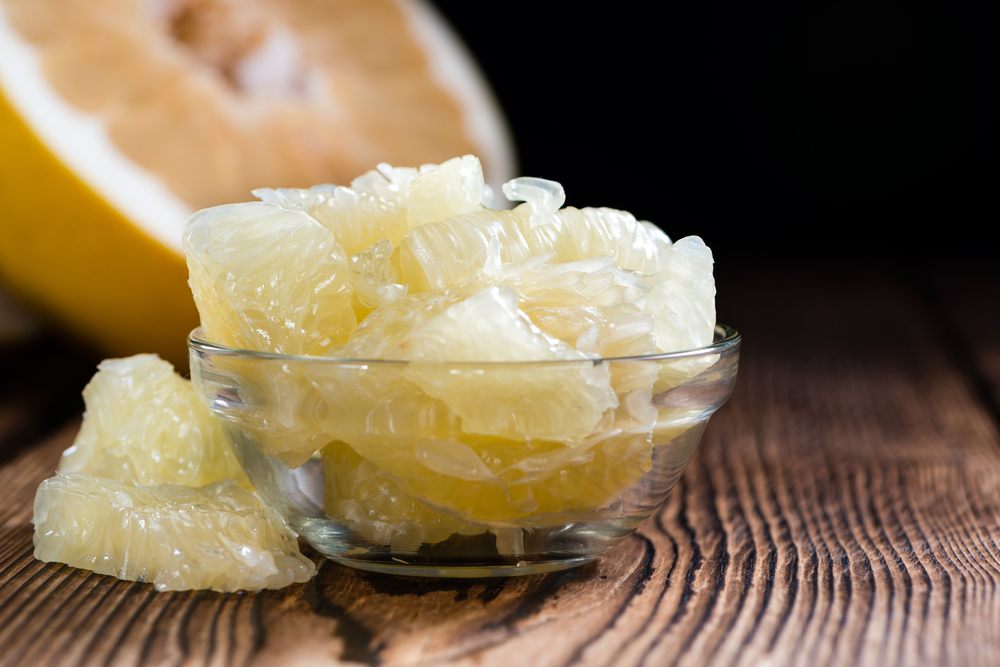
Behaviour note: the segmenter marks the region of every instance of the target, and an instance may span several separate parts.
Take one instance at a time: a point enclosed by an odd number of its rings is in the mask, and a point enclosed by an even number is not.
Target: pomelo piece
[[[565,200],[563,189],[558,183],[536,178],[518,178],[504,184],[504,192],[510,199],[526,201],[512,211],[488,210],[462,215],[416,228],[400,242],[395,259],[403,280],[411,289],[436,291],[466,287],[488,281],[498,273],[503,265],[523,263],[543,256],[548,261],[559,263],[598,257],[611,257],[621,270],[644,274],[656,274],[665,270],[670,238],[650,222],[638,221],[628,212],[611,209],[560,209]]]
[[[393,303],[407,294],[407,287],[399,282],[398,272],[391,261],[393,247],[389,239],[382,239],[363,252],[353,255],[351,259],[352,282],[354,291],[355,308],[360,321],[376,308]]]
[[[592,511],[613,501],[650,470],[653,446],[651,433],[634,434],[611,432],[571,446],[559,442],[539,440],[509,440],[483,436],[465,435],[451,439],[396,437],[361,437],[349,443],[352,449],[389,476],[397,488],[406,496],[453,518],[495,527],[530,525],[533,517],[541,525],[560,520],[557,515],[579,511]],[[439,522],[440,530],[447,530],[452,524]]]
[[[264,201],[292,210],[306,211],[330,230],[350,255],[363,252],[382,240],[395,245],[409,230],[424,224],[483,209],[485,185],[481,163],[476,156],[467,155],[448,160],[440,164],[425,164],[419,168],[395,167],[385,163],[355,179],[349,187],[321,185],[306,189],[256,189],[253,193]]]
[[[45,562],[58,562],[128,580],[150,582],[159,590],[213,589],[221,592],[278,588],[310,579],[316,566],[299,552],[297,540],[275,511],[263,506],[256,496],[232,482],[222,482],[197,489],[178,485],[136,486],[80,473],[59,474],[43,482],[36,493],[33,522],[35,526],[35,557]]]
[[[135,485],[175,484],[198,486],[225,480],[235,480],[244,485],[249,485],[216,419],[201,402],[190,382],[178,376],[170,364],[153,355],[147,354],[123,359],[104,360],[83,393],[86,407],[82,426],[72,446],[64,452],[59,468],[62,473],[84,473]]]
[[[209,340],[236,348],[288,354],[321,355],[343,342],[356,326],[356,317],[352,305],[351,269],[347,255],[329,231],[305,213],[258,202],[219,206],[203,210],[191,217],[185,229],[185,249],[190,275],[190,286],[200,314],[204,334]]]
[[[250,432],[263,449],[293,467],[300,465],[332,440],[351,440],[370,437],[449,437],[462,433],[460,420],[444,403],[429,396],[408,380],[402,367],[337,362],[329,366],[300,369],[293,365],[284,374],[276,369],[246,368],[237,371],[245,378],[253,378],[244,385],[241,397],[246,407],[241,426]]]
[[[589,208],[579,209],[568,207],[557,212],[565,225],[566,235],[565,247],[567,259],[606,256],[613,257],[620,268],[646,275],[657,274],[664,270],[668,261],[667,251],[671,245],[669,237],[657,227],[648,221],[638,221],[630,212],[607,208]]]
[[[461,520],[437,510],[406,495],[392,477],[372,463],[361,457],[345,443],[335,441],[322,450],[324,477],[324,508],[330,516],[347,524],[354,531],[373,544],[389,546],[394,553],[415,553],[422,544],[436,544],[455,534],[477,534],[486,531],[485,527]]]
[[[106,7],[77,0],[0,0],[0,186],[5,208],[4,234],[0,236],[0,277],[22,295],[117,356],[152,349],[180,365],[187,358],[183,338],[198,320],[186,288],[180,236],[185,217],[194,209],[242,199],[260,185],[299,186],[320,182],[344,183],[378,160],[418,164],[472,151],[482,154],[495,183],[509,176],[511,154],[502,119],[467,55],[425,2],[363,2],[173,0],[116,7],[111,21]],[[378,48],[372,48],[372,34],[379,35]]]
[[[653,315],[656,322],[655,333],[658,349],[667,352],[694,349],[710,345],[713,339],[716,318],[715,305],[716,288],[713,273],[713,258],[711,250],[699,237],[691,236],[679,240],[664,251],[663,270],[649,279],[650,287],[647,297],[642,300],[642,307]]]
[[[425,291],[468,290],[489,285],[504,265],[523,263],[534,257],[553,258],[556,240],[561,233],[561,224],[533,225],[530,206],[522,205],[511,211],[487,209],[419,226],[402,239],[394,252],[393,261],[397,268],[401,282],[414,292]]]
[[[417,295],[396,302],[388,309],[376,311],[338,354],[350,358],[404,359],[411,362],[405,370],[405,378],[460,417],[463,431],[506,438],[578,439],[593,432],[606,411],[617,405],[606,368],[593,365],[587,355],[542,332],[519,310],[516,291],[492,286],[469,297]],[[565,361],[565,364],[530,364],[534,361]],[[522,364],[502,364],[510,361],[529,362]]]

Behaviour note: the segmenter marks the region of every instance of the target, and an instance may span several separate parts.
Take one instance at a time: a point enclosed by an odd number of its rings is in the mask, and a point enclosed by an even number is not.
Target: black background
[[[977,10],[956,3],[806,2],[780,7],[747,2],[735,7],[709,1],[674,3],[485,3],[439,0],[436,4],[477,57],[507,115],[517,145],[520,173],[553,178],[565,184],[570,204],[623,207],[660,225],[675,238],[695,232],[706,238],[721,262],[796,257],[935,261],[940,257],[986,263],[997,257],[997,91],[1000,81],[995,59],[997,23]]]

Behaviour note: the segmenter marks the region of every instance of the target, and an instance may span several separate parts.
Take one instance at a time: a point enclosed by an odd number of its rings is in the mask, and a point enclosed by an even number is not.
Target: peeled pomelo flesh
[[[397,271],[391,262],[392,244],[388,239],[382,239],[363,252],[353,255],[351,259],[351,271],[354,294],[354,306],[360,321],[376,308],[395,302],[407,294],[407,287],[400,283]]]
[[[316,566],[299,552],[297,541],[277,513],[261,504],[257,496],[230,481],[197,488],[175,485],[137,486],[80,473],[64,473],[48,479],[39,486],[34,503],[35,557],[45,562],[58,562],[127,580],[152,583],[159,591],[174,590],[210,589],[222,592],[278,588],[310,579]]]
[[[324,508],[329,515],[347,524],[354,531],[370,543],[389,546],[394,553],[415,553],[422,544],[436,544],[455,534],[476,534],[485,531],[484,527],[461,520],[436,510],[404,493],[390,475],[371,462],[361,457],[343,442],[335,442],[322,449],[324,477]]]
[[[592,433],[606,411],[616,407],[617,401],[610,386],[607,368],[594,365],[587,355],[539,330],[517,307],[517,293],[498,287],[490,287],[451,306],[411,330],[401,346],[405,358],[413,362],[408,377],[427,394],[443,402],[462,419],[462,427],[466,432],[507,438],[578,439]],[[443,369],[433,362],[468,362],[471,367]],[[505,362],[528,362],[533,361],[567,362],[534,366]],[[480,362],[487,365],[485,371],[475,367]]]
[[[651,223],[638,221],[629,213],[612,209],[558,209],[564,201],[560,184],[540,179],[514,179],[504,191],[527,201],[511,211],[485,210],[416,228],[400,242],[396,260],[405,282],[412,283],[414,289],[440,290],[456,288],[490,278],[502,265],[524,262],[533,257],[546,256],[558,263],[597,257],[611,257],[621,269],[642,274],[657,274],[665,269],[664,253],[671,245],[670,239]]]
[[[429,163],[419,168],[395,167],[385,163],[353,180],[350,186],[321,185],[306,189],[255,189],[254,194],[262,200],[285,208],[307,212],[330,230],[350,255],[362,252],[381,241],[396,243],[411,229],[426,223],[482,209],[485,185],[481,163],[475,156],[467,155],[449,160],[439,165]]]
[[[603,256],[613,257],[620,268],[646,275],[657,274],[664,270],[668,262],[666,253],[671,244],[669,237],[657,227],[648,221],[639,221],[630,213],[609,208],[589,208],[579,209],[568,207],[559,211],[558,215],[565,225],[567,254],[576,258]]]
[[[312,362],[254,375],[247,420],[261,446],[294,466],[320,451],[328,474],[327,507],[369,540],[408,553],[420,543],[436,543],[450,531],[501,531],[555,522],[610,506],[651,469],[654,447],[666,446],[687,427],[658,406],[657,395],[701,369],[640,359],[649,356],[710,343],[715,319],[711,251],[695,236],[672,243],[664,233],[624,212],[607,209],[560,209],[566,196],[557,182],[519,178],[503,186],[508,199],[525,202],[511,211],[486,208],[475,163],[463,157],[436,167],[400,168],[384,166],[357,179],[349,188],[275,189],[256,192],[267,204],[320,221],[334,242],[346,239],[352,251],[348,279],[357,328],[323,353],[336,363]],[[433,208],[419,204],[420,182],[434,186]],[[257,312],[249,314],[267,330],[268,320]],[[277,297],[268,303],[273,311],[283,305]]]
[[[353,450],[388,475],[402,493],[453,518],[498,527],[552,523],[562,514],[595,510],[613,500],[650,470],[653,444],[649,432],[640,434],[623,433],[596,438],[573,447],[551,441],[515,441],[483,436],[462,436],[459,440],[404,437],[359,437],[349,444]]]
[[[192,216],[186,227],[185,242],[191,289],[200,314],[204,334],[209,340],[237,348],[288,354],[323,354],[344,341],[356,326],[356,317],[352,306],[351,269],[347,255],[331,233],[307,214],[265,203],[249,203],[208,208]]]
[[[379,374],[398,374],[401,381],[391,391],[413,396],[412,405],[420,404],[424,396],[434,399],[460,420],[461,431],[513,439],[532,438],[575,440],[592,433],[607,411],[617,406],[607,367],[594,365],[588,356],[537,328],[519,308],[515,291],[494,286],[464,298],[457,294],[413,294],[373,312],[337,353],[342,358],[405,359],[411,363],[396,369],[384,366],[371,369],[371,381],[380,381]],[[355,382],[345,384],[344,391],[354,394],[367,382],[362,374]],[[541,365],[509,363],[534,361],[566,362]],[[334,424],[345,411],[331,410]],[[377,401],[381,391],[373,390],[369,393]],[[376,405],[359,414],[372,414]]]
[[[48,562],[59,562],[124,579],[151,582],[160,590],[210,589],[225,591],[276,588],[308,579],[314,571],[313,564],[299,553],[297,541],[280,516],[264,506],[252,491],[215,417],[204,406],[189,382],[175,374],[170,364],[150,354],[104,361],[84,392],[87,411],[75,442],[64,454],[57,474],[38,486],[33,520],[36,558]]]
[[[249,484],[233,454],[218,421],[201,402],[190,382],[177,375],[172,366],[154,355],[146,354],[123,359],[105,360],[83,392],[86,409],[80,430],[73,444],[63,455],[59,468],[60,473],[83,473],[134,485],[178,484],[189,486],[199,486],[226,480],[235,480],[244,485]]]
[[[664,268],[651,279],[648,295],[642,302],[642,307],[653,314],[656,322],[655,333],[658,347],[665,351],[696,349],[712,343],[716,318],[715,307],[715,285],[712,272],[713,258],[711,251],[699,237],[686,237],[669,246],[664,252]]]

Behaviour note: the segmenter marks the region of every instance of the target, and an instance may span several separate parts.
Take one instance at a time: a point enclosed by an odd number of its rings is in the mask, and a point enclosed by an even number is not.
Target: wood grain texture
[[[36,561],[31,556],[30,504],[36,483],[52,470],[76,427],[72,421],[30,449],[20,449],[0,467],[0,663],[5,665],[92,664],[250,665],[363,663],[389,665],[856,665],[1000,665],[1000,443],[994,413],[982,398],[919,285],[875,273],[831,276],[820,272],[722,279],[720,314],[745,332],[744,360],[735,397],[713,420],[698,455],[660,513],[612,554],[587,567],[543,576],[467,583],[398,579],[360,573],[326,562],[310,583],[260,594],[156,593],[149,587]],[[0,407],[0,442],[7,427]]]

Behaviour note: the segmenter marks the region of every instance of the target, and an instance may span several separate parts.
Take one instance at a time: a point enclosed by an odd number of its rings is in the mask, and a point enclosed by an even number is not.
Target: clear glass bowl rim
[[[189,349],[198,353],[239,358],[302,363],[357,365],[403,365],[419,363],[420,366],[465,367],[559,366],[613,362],[659,361],[681,359],[726,352],[740,347],[743,338],[737,330],[725,324],[717,323],[714,328],[716,340],[710,345],[694,349],[648,355],[570,360],[485,361],[449,361],[415,362],[408,360],[353,358],[327,356],[295,355],[234,348],[205,340],[202,336],[201,327],[195,328],[188,336]]]

